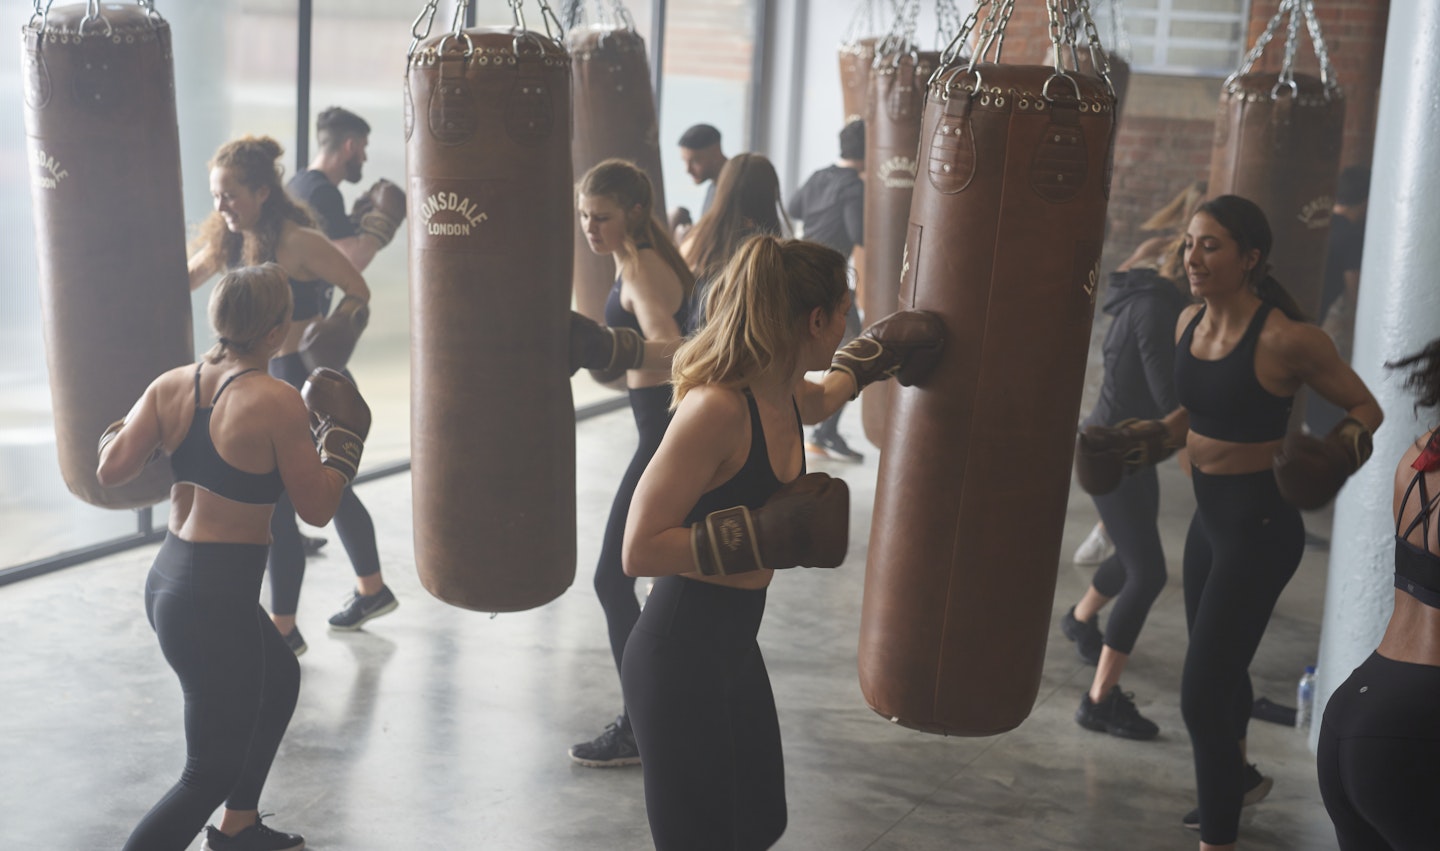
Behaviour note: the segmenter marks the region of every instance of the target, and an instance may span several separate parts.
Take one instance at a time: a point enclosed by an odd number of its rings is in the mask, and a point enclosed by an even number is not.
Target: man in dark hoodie
[[[1155,466],[1148,466],[1125,478],[1114,492],[1092,498],[1116,551],[1100,564],[1085,595],[1061,620],[1065,636],[1075,642],[1081,659],[1098,666],[1092,684],[1075,715],[1082,727],[1130,739],[1154,739],[1159,728],[1139,713],[1130,696],[1120,690],[1119,680],[1150,608],[1167,581],[1166,562],[1158,530],[1159,485]],[[1104,377],[1096,405],[1082,425],[1114,426],[1127,419],[1159,419],[1178,407],[1173,375],[1176,325],[1181,311],[1191,301],[1181,266],[1178,237],[1161,256],[1161,268],[1124,266],[1111,276],[1102,310],[1113,318],[1103,344]],[[1098,626],[1098,611],[1112,599],[1116,602],[1103,635]]]

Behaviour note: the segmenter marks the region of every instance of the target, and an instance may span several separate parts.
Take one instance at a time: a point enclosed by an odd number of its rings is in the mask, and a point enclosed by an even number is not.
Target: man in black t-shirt
[[[1322,328],[1332,337],[1343,360],[1349,362],[1352,352],[1355,312],[1357,304],[1370,176],[1370,170],[1362,166],[1351,166],[1342,171],[1337,182],[1335,203],[1333,207],[1319,315]],[[1345,411],[1312,393],[1306,411],[1306,425],[1311,434],[1325,434],[1345,416]]]
[[[812,174],[790,200],[786,208],[792,218],[803,222],[803,239],[829,246],[848,258],[855,256],[857,270],[863,263],[858,251],[863,247],[865,130],[863,121],[857,120],[846,125],[839,134],[840,157],[835,163]],[[807,451],[819,457],[834,457],[857,462],[863,460],[863,455],[849,447],[838,431],[838,423],[842,408],[814,429],[807,443]],[[854,338],[862,329],[853,290],[844,343]]]
[[[683,237],[683,231],[677,230],[677,225],[687,228],[693,224],[708,211],[714,199],[716,179],[728,159],[722,150],[720,131],[709,124],[697,124],[687,129],[678,140],[682,159],[687,173],[697,185],[709,183],[700,211],[700,216],[692,218],[689,210],[678,206],[671,214],[671,228],[677,241]]]

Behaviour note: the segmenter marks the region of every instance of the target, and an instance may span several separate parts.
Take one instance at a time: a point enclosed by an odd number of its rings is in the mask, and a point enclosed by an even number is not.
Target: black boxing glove
[[[570,345],[570,366],[572,375],[582,368],[590,369],[596,381],[606,384],[624,377],[627,370],[640,368],[645,356],[644,339],[634,329],[605,327],[576,312],[571,310]]]
[[[1272,467],[1278,488],[1283,498],[1292,505],[1303,510],[1317,510],[1332,501],[1345,482],[1369,458],[1373,448],[1371,431],[1355,418],[1345,417],[1322,440],[1299,432],[1287,434],[1273,458]]]
[[[1179,447],[1171,441],[1169,430],[1161,420],[1126,419],[1113,427],[1089,426],[1081,430],[1077,438],[1075,457],[1075,472],[1081,488],[1091,495],[1102,495],[1110,493],[1118,487],[1123,475],[1131,474],[1144,467],[1153,465],[1169,457]]]
[[[753,510],[739,506],[712,512],[702,521],[692,526],[691,546],[696,570],[707,576],[740,574],[760,570],[799,567],[836,568],[843,562],[848,545],[849,494],[845,481],[820,473],[811,473],[783,486],[760,508]]]
[[[902,310],[878,320],[848,344],[835,353],[830,370],[845,372],[851,376],[857,386],[852,400],[870,383],[894,376],[902,385],[909,386],[924,378],[937,362],[943,347],[944,327],[938,314],[922,310]]]
[[[370,311],[367,303],[357,297],[346,295],[330,314],[307,327],[298,346],[298,351],[306,368],[312,371],[321,367],[336,370],[343,369],[353,353],[362,332],[367,327]]]
[[[316,441],[322,464],[337,470],[344,476],[347,483],[354,480],[363,451],[363,444],[371,425],[371,412],[353,382],[334,369],[321,368],[315,370],[307,379],[301,391],[302,398],[310,412],[312,433]]]
[[[405,219],[406,199],[404,191],[388,180],[380,179],[363,195],[357,198],[351,213],[351,222],[359,232],[372,236],[382,248],[391,241],[399,225]]]

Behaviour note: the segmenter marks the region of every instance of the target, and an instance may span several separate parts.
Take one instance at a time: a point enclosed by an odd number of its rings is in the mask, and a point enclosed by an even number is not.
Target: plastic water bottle
[[[1311,728],[1314,704],[1315,676],[1316,668],[1312,665],[1307,665],[1297,687],[1297,697],[1296,728],[1303,733],[1308,733]]]

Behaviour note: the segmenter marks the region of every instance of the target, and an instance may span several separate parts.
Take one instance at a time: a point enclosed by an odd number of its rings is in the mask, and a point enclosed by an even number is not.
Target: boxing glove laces
[[[307,379],[301,391],[302,397],[311,415],[311,428],[322,464],[340,472],[348,483],[354,480],[363,451],[363,444],[371,424],[371,412],[353,383],[342,374],[332,369],[321,368],[315,370]]]

